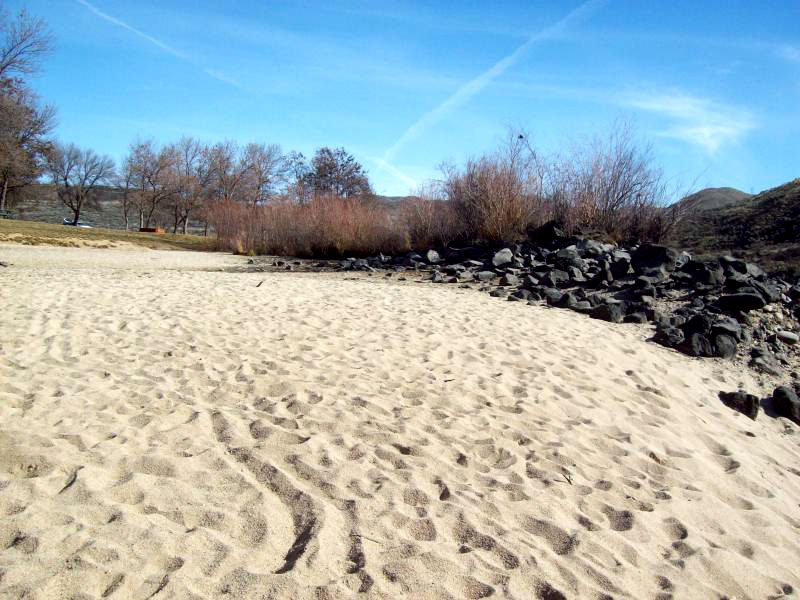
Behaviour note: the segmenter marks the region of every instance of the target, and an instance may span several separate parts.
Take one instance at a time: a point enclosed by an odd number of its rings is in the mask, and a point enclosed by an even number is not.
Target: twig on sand
[[[263,284],[265,280],[261,280],[256,286],[257,288],[259,287]]]
[[[379,541],[359,533],[351,533],[351,536],[356,537],[357,537],[368,540],[380,545],[383,545],[383,543]]]

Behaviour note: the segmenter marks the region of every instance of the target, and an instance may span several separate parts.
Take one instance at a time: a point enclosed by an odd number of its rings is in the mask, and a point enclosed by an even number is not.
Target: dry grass
[[[241,254],[272,254],[302,257],[340,257],[354,255],[367,255],[406,249],[407,243],[404,229],[393,222],[388,212],[384,207],[359,199],[329,196],[315,198],[310,204],[300,205],[291,203],[262,206],[249,206],[234,202],[220,202],[209,209],[209,221],[213,223],[218,235],[218,248]]]
[[[206,251],[215,249],[215,238],[187,235],[140,233],[98,228],[86,229],[61,225],[28,221],[0,219],[0,242],[10,242],[28,245],[52,245],[68,247],[90,246],[95,247],[113,247],[119,242],[154,249],[164,249]]]

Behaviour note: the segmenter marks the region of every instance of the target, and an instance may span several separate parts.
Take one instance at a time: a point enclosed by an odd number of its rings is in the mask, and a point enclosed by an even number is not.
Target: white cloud
[[[630,96],[622,99],[621,104],[659,115],[670,121],[666,128],[655,133],[668,137],[679,139],[702,148],[711,155],[723,145],[737,141],[755,126],[755,121],[750,112],[745,109],[678,92],[659,92],[642,95]]]
[[[796,46],[788,45],[783,45],[778,47],[778,51],[779,55],[787,60],[794,62],[800,62],[800,47]]]
[[[565,32],[572,24],[588,17],[600,7],[604,0],[588,0],[572,11],[558,22],[530,36],[527,41],[510,54],[499,61],[490,68],[462,86],[453,94],[436,107],[423,115],[405,131],[395,143],[386,150],[383,159],[387,161],[391,160],[401,148],[411,141],[421,136],[433,125],[438,122],[455,109],[465,104],[494,80],[517,62],[531,47],[540,42],[552,39]]]

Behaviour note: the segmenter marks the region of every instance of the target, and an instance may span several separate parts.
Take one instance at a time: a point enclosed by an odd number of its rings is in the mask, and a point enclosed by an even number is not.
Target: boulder
[[[756,419],[759,409],[759,398],[753,395],[738,391],[736,392],[729,392],[719,391],[719,399],[728,407],[741,413],[754,420]]]
[[[780,330],[776,332],[776,338],[781,341],[789,345],[796,345],[800,340],[800,336],[796,333],[789,331],[784,330]]]
[[[492,271],[480,271],[475,273],[474,277],[477,281],[484,282],[490,281],[496,277],[496,273]]]
[[[508,248],[505,248],[495,253],[492,259],[492,265],[496,268],[504,266],[513,262],[514,258],[512,251]]]
[[[722,333],[714,336],[713,341],[714,339],[713,347],[715,356],[725,359],[731,359],[735,357],[737,352],[737,340],[731,335]]]
[[[719,262],[713,261],[708,261],[690,260],[680,268],[682,271],[689,274],[695,284],[699,284],[713,286],[721,285],[725,282],[725,277],[723,269]]]
[[[532,230],[528,231],[528,239],[536,245],[545,246],[553,246],[561,239],[566,236],[558,221],[552,220]]]
[[[774,390],[772,398],[773,404],[773,408],[778,415],[789,419],[800,425],[800,401],[795,390],[788,386],[779,386]]]
[[[431,265],[440,263],[442,260],[438,252],[432,249],[427,251],[425,258],[426,262]]]
[[[742,326],[735,320],[727,317],[714,323],[711,327],[711,332],[716,335],[721,334],[732,336],[735,340],[742,340]]]
[[[569,281],[569,274],[566,272],[559,269],[553,269],[540,278],[541,283],[550,287],[556,287]]]
[[[682,330],[676,326],[659,324],[655,335],[654,340],[666,346],[676,348],[685,342],[685,336]]]
[[[739,292],[732,294],[727,294],[722,296],[717,300],[716,304],[722,311],[730,313],[741,312],[747,312],[764,308],[766,306],[766,302],[760,294],[748,292]]]
[[[504,286],[514,286],[519,285],[520,281],[519,277],[513,274],[507,273],[500,280],[499,285]]]
[[[621,323],[625,315],[625,307],[624,303],[616,301],[618,302],[608,302],[597,306],[591,311],[590,316],[593,318],[616,323]]]
[[[639,311],[635,311],[626,315],[623,320],[626,323],[632,323],[643,324],[648,322],[647,315],[643,312]]]
[[[546,287],[542,292],[542,294],[549,305],[555,305],[562,299],[563,293],[559,290],[553,287]]]
[[[691,356],[704,357],[709,357],[714,356],[714,348],[710,340],[703,333],[689,333],[680,349],[685,353]]]
[[[585,269],[585,263],[578,251],[575,247],[570,247],[559,250],[555,255],[554,264],[560,269],[566,271],[571,267],[574,267],[580,270]]]
[[[763,270],[755,264],[746,262],[742,260],[729,256],[722,256],[719,260],[720,264],[725,270],[727,274],[737,273],[760,280],[765,278],[765,274]]]
[[[628,252],[617,250],[611,253],[610,270],[614,278],[621,278],[627,275],[630,270],[631,264],[631,256]]]
[[[635,272],[640,275],[663,275],[674,270],[678,259],[679,255],[674,249],[665,246],[647,243],[642,243],[631,256],[631,263]]]
[[[434,283],[443,283],[445,280],[443,273],[442,273],[438,271],[434,271],[431,276],[431,281]]]

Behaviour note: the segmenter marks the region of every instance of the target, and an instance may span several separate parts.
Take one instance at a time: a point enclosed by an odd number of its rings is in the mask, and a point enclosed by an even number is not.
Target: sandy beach
[[[247,259],[223,254],[127,249],[0,246],[0,334],[0,597],[42,599],[290,599],[626,598],[763,599],[800,595],[800,427],[762,414],[755,422],[721,404],[718,391],[770,392],[749,371],[715,359],[693,359],[647,341],[647,326],[606,323],[563,310],[501,301],[474,291],[372,275],[224,272]]]

